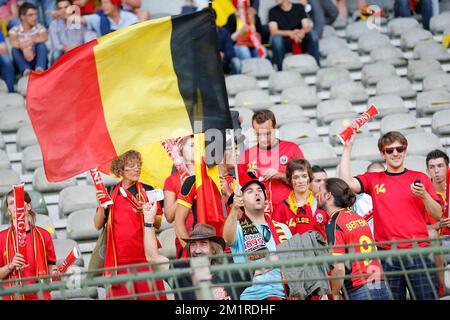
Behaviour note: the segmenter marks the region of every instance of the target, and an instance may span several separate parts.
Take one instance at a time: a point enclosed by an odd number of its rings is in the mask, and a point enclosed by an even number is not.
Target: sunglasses
[[[398,153],[402,153],[406,150],[406,146],[402,145],[404,146],[390,147],[388,147],[383,149],[383,152],[387,154],[392,154],[394,151],[395,149]]]
[[[265,243],[269,242],[271,238],[271,234],[270,229],[268,226],[264,225],[262,225],[263,231],[263,239]]]

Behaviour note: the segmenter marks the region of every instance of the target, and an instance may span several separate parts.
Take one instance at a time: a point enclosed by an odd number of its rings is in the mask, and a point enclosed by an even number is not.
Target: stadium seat
[[[293,71],[298,72],[303,75],[310,74],[314,74],[318,71],[319,67],[315,59],[311,55],[305,54],[300,54],[298,55],[291,55],[284,58],[282,68],[286,71]]]
[[[423,81],[423,90],[426,91],[437,90],[442,89],[447,91],[450,92],[450,75],[449,73],[439,72],[440,73],[431,74],[425,77]]]
[[[370,31],[359,36],[358,41],[358,50],[360,54],[365,54],[369,53],[374,49],[381,46],[389,46],[391,43],[389,37],[379,32],[374,30],[370,30]]]
[[[81,251],[78,245],[74,240],[70,239],[55,239],[53,240],[57,261],[57,265],[59,265],[63,262],[66,257],[74,247],[77,247],[79,252],[81,252]],[[75,260],[74,265],[80,267],[84,267],[84,261],[82,257],[80,256],[79,258]]]
[[[405,99],[412,98],[416,97],[416,91],[412,87],[410,82],[407,79],[396,76],[394,77],[387,78],[379,81],[376,86],[376,95],[384,95],[388,94],[397,95]]]
[[[77,185],[76,178],[74,177],[62,182],[51,183],[47,180],[43,166],[35,169],[33,176],[32,184],[34,189],[43,193],[58,192],[65,188]]]
[[[432,16],[430,22],[430,30],[435,34],[442,34],[446,27],[450,25],[450,11],[446,11],[444,12],[443,12],[438,15]]]
[[[270,107],[274,104],[267,92],[260,90],[252,90],[250,91],[246,91],[238,93],[235,98],[235,107],[240,108],[248,108],[254,110],[265,109]]]
[[[428,60],[433,59],[437,60],[442,63],[442,62],[446,62],[450,61],[450,55],[447,50],[442,44],[437,42],[433,40],[426,41],[420,42],[415,46],[413,53],[413,57],[416,59]]]
[[[245,107],[241,108],[235,108],[231,110],[238,111],[243,120],[243,123],[241,124],[242,128],[248,127],[251,128],[252,126],[252,119],[251,121],[254,112],[250,109]]]
[[[96,189],[92,186],[73,186],[63,189],[59,194],[59,215],[61,219],[73,212],[77,210],[92,208],[97,208]]]
[[[16,131],[25,124],[30,124],[31,122],[27,113],[26,109],[22,107],[12,107],[6,109],[0,110],[0,132],[11,132]]]
[[[373,104],[378,109],[378,113],[374,118],[381,118],[388,115],[392,114],[409,113],[409,109],[405,107],[403,99],[400,96],[388,94],[389,95],[382,95],[371,97],[368,102],[368,106]]]
[[[338,30],[345,28],[347,24],[347,20],[341,16],[339,14],[338,16],[334,22],[333,21],[332,27]]]
[[[363,138],[354,140],[354,145],[352,150],[351,159],[361,160],[374,161],[383,161],[377,146],[378,138],[373,137],[369,138]]]
[[[0,169],[11,169],[11,164],[8,156],[6,152],[6,151],[0,149]]]
[[[350,101],[351,103],[355,103],[366,102],[369,97],[365,90],[364,86],[359,82],[350,81],[338,83],[332,86],[330,92],[330,99],[342,99]]]
[[[2,150],[6,149],[6,144],[4,140],[3,136],[0,131],[0,149],[4,149]]]
[[[18,129],[16,137],[16,141],[17,151],[21,151],[27,147],[33,145],[37,145],[38,141],[33,128],[31,124],[26,124]]]
[[[90,240],[97,240],[99,236],[100,232],[95,228],[94,223],[94,218],[96,210],[95,208],[93,209],[88,209],[78,210],[73,212],[68,216],[67,221],[67,238],[72,239],[77,241]]]
[[[257,82],[257,81],[254,77],[247,75],[239,74],[241,75],[233,75],[227,76],[225,80],[226,84],[226,87],[228,95],[233,96],[234,96],[240,92],[245,91],[254,90],[258,90],[259,88]]]
[[[279,104],[269,108],[274,113],[278,127],[282,126],[288,123],[297,122],[295,123],[304,122],[309,122],[309,117],[305,115],[304,111],[300,106],[292,104]]]
[[[328,124],[333,121],[337,119],[348,118],[354,118],[359,117],[357,113],[353,108],[352,104],[348,100],[340,99],[330,100],[322,101],[317,107],[317,119],[318,125],[323,125]]]
[[[54,240],[55,238],[56,240],[56,234],[54,225],[52,219],[47,215],[43,215],[37,214],[35,224],[40,227],[48,231]]]
[[[355,119],[356,118],[351,118],[345,117],[347,118],[342,118],[334,120],[330,123],[329,128],[329,139],[331,144],[335,146],[337,145],[341,145],[341,143],[337,135],[350,125]],[[355,138],[356,139],[371,137],[373,137],[372,136],[369,130],[368,126],[362,126],[357,132]]]
[[[400,45],[403,50],[409,50],[414,49],[414,48],[419,42],[432,39],[433,37],[431,33],[427,30],[425,30],[421,28],[416,28],[408,30],[401,35],[400,41]]]
[[[17,87],[17,92],[24,96],[26,96],[27,87],[28,83],[28,76],[24,77],[22,77],[18,80]]]
[[[364,173],[367,171],[367,167],[371,164],[371,161],[363,160],[351,160],[350,163],[350,170],[351,176],[356,176]],[[336,171],[338,174],[339,170],[339,164],[336,168]]]
[[[281,103],[286,104],[296,104],[302,107],[313,107],[317,105],[320,101],[318,97],[316,92],[316,88],[311,86],[306,87],[295,87],[286,89],[282,91],[281,96]]]
[[[425,156],[431,151],[435,149],[439,149],[443,150],[443,147],[438,137],[431,133],[411,133],[406,136],[408,143],[408,151],[407,151],[409,155],[420,155]]]
[[[405,135],[411,133],[420,132],[424,132],[424,129],[420,127],[420,125],[416,117],[410,114],[392,114],[386,116],[382,118],[380,128],[380,134],[384,134],[390,131],[398,131]]]
[[[0,94],[3,93],[8,93],[8,88],[6,82],[4,80],[0,79]]]
[[[322,37],[323,38],[330,38],[328,37],[336,36],[336,32],[334,28],[332,26],[326,25],[325,25],[323,30]]]
[[[16,107],[25,108],[25,102],[24,98],[20,94],[14,93],[8,93],[0,92],[0,110],[3,110],[7,108],[12,108]]]
[[[100,295],[99,290],[104,290],[103,288],[95,287],[89,287],[87,288],[76,288],[66,289],[63,291],[57,290],[51,291],[51,300],[100,300]]]
[[[384,62],[389,63],[397,67],[403,66],[407,64],[407,59],[403,55],[402,51],[398,48],[391,45],[388,46],[378,47],[373,50],[370,55],[371,62]]]
[[[421,28],[417,20],[413,18],[409,17],[401,17],[399,18],[395,18],[389,21],[387,26],[388,32],[391,36],[392,37],[399,37],[403,34],[409,30],[417,28]]]
[[[25,148],[22,153],[22,170],[24,173],[27,172],[32,172],[39,167],[43,166],[43,162],[42,153],[39,145],[33,145]]]
[[[366,64],[363,68],[361,74],[361,81],[365,86],[372,85],[376,85],[380,80],[392,77],[397,75],[395,68],[393,65],[387,62],[376,62],[378,63]]]
[[[258,78],[264,78],[269,76],[274,71],[273,67],[271,63],[268,59],[262,58],[250,58],[252,59],[247,59],[242,61],[242,74],[248,75],[251,76]]]
[[[175,240],[176,236],[175,229],[173,228],[169,228],[169,229],[162,231],[158,236],[158,238],[162,246],[158,251],[159,253],[160,254],[170,259],[171,259],[176,257],[176,253]]]
[[[349,71],[344,68],[340,67],[332,67],[328,68],[322,68],[317,72],[316,79],[316,85],[319,90],[329,89],[334,85],[338,83],[352,81],[352,79]]]
[[[348,47],[344,39],[340,38],[337,36],[332,36],[334,37],[323,38],[319,40],[319,48],[320,54],[322,57],[326,57],[331,53],[337,50],[342,49],[348,49]]]
[[[316,131],[315,127],[310,123],[289,123],[279,128],[279,136],[281,140],[285,140],[293,142],[297,144],[301,144],[313,142],[320,142],[321,140]]]
[[[425,156],[421,156],[407,155],[405,159],[405,168],[416,171],[419,171],[424,173],[428,175],[427,171],[426,162],[426,158]]]
[[[294,71],[279,71],[272,73],[269,77],[269,89],[270,93],[275,94],[279,93],[285,89],[298,86],[307,86],[306,82],[303,79],[299,73]]]
[[[110,176],[103,173],[101,173],[101,175],[103,182],[107,188],[108,187],[114,186],[120,181],[119,179],[114,177],[115,176]],[[86,174],[87,180],[87,184],[90,185],[94,185],[92,178],[92,177],[88,171]]]
[[[358,70],[362,68],[363,64],[356,52],[354,52],[347,48],[348,49],[339,49],[330,53],[326,59],[326,63],[327,67],[340,67],[344,68],[348,70]]]
[[[12,170],[8,169],[0,169],[0,196],[4,195],[12,189],[12,185],[16,185],[21,184],[21,182],[20,175],[16,172]]]
[[[323,142],[318,142],[316,143],[306,143],[301,145],[301,149],[306,159],[313,165],[318,165],[325,168],[330,167],[334,167],[339,163],[339,159],[337,156],[336,152],[332,146],[327,143]]]
[[[441,89],[423,92],[419,93],[417,97],[417,103],[416,108],[417,116],[419,117],[433,113],[442,110],[450,109],[450,93],[442,88]]]
[[[350,24],[346,26],[345,33],[345,35],[348,40],[357,41],[360,37],[362,35],[369,32],[370,30],[368,27],[367,21],[363,20],[361,20]]]
[[[437,73],[442,73],[442,68],[440,64],[437,60],[413,60],[409,62],[407,69],[407,76],[410,81],[422,81],[426,76]]]
[[[432,121],[432,129],[433,133],[440,135],[445,135],[450,134],[450,109],[446,110],[442,110],[437,112],[433,114]]]

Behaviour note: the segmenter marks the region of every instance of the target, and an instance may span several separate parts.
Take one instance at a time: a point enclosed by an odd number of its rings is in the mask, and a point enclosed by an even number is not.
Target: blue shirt
[[[0,44],[5,42],[5,40],[2,32],[0,32]]]
[[[116,23],[109,17],[107,17],[110,23],[110,28],[112,32],[121,28],[129,26],[139,22],[138,18],[135,14],[122,10],[120,12],[120,22]],[[85,18],[88,28],[96,32],[99,37],[102,35],[100,27],[100,23],[101,19],[98,14],[89,14],[82,17]]]

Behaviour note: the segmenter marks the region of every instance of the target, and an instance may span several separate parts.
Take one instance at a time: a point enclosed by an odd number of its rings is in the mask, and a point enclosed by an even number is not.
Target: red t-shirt
[[[90,14],[94,14],[96,11],[96,9],[94,1],[90,0],[85,4],[85,6],[80,8],[80,14],[83,15]]]
[[[276,146],[270,149],[262,149],[257,146],[255,146],[245,151],[240,158],[238,167],[239,175],[243,174],[256,166],[258,169],[258,177],[264,174],[270,167],[282,173],[286,173],[286,166],[289,160],[296,157],[305,158],[300,148],[295,143],[281,140]],[[274,207],[288,197],[291,190],[289,186],[279,179],[274,179],[265,182],[265,185]]]
[[[361,185],[361,191],[371,195],[373,203],[374,236],[377,242],[414,239],[428,238],[428,233],[426,225],[426,217],[428,214],[422,199],[412,193],[410,185],[418,178],[424,186],[427,191],[435,200],[439,202],[439,197],[436,193],[431,181],[428,176],[421,172],[406,169],[401,173],[375,172],[365,173],[356,177],[359,181]],[[410,243],[400,243],[397,248],[408,248],[413,245]],[[429,242],[420,242],[418,246],[423,247],[429,245]],[[389,249],[391,245],[381,245],[382,248]]]
[[[180,192],[177,195],[177,203],[191,209],[186,219],[185,224],[186,230],[190,235],[196,222],[196,215],[195,217],[196,211],[195,205],[196,195],[196,190],[195,175],[194,175],[187,178],[184,182]],[[186,255],[184,251],[177,236],[175,241],[177,253],[177,258]]]
[[[181,189],[181,180],[180,175],[178,171],[176,171],[168,177],[165,181],[163,189],[165,191],[169,191],[173,192],[177,195],[180,193]]]
[[[368,253],[377,248],[369,245],[374,242],[370,228],[366,221],[357,214],[349,210],[343,210],[334,214],[326,226],[328,245],[333,246],[332,255],[342,255],[348,253]],[[369,260],[351,262],[351,268],[346,267],[346,275],[367,275],[367,277],[354,277],[344,280],[344,285],[347,290],[361,286],[368,282],[382,279],[381,273],[382,269],[379,260]],[[354,245],[355,244],[361,245],[352,247],[342,247],[338,248],[338,246]]]

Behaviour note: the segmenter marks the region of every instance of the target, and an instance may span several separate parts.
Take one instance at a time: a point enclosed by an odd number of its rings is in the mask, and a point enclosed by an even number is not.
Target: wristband
[[[144,222],[144,226],[149,228],[153,228],[154,227],[154,223],[150,223]]]
[[[14,268],[9,266],[11,266],[11,264],[10,262],[7,266],[8,271],[11,272],[13,269]]]

